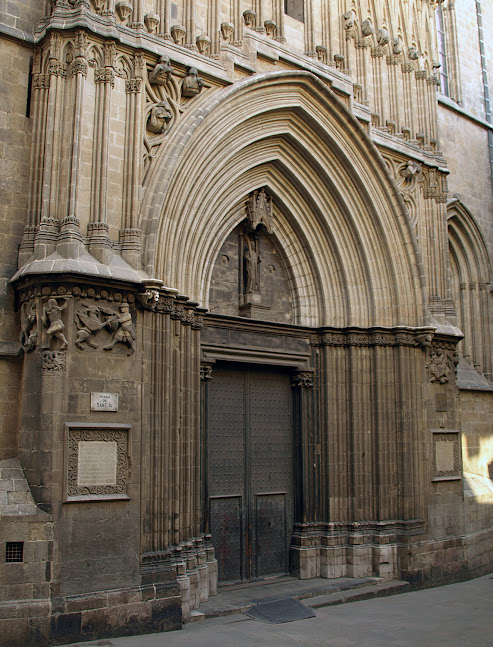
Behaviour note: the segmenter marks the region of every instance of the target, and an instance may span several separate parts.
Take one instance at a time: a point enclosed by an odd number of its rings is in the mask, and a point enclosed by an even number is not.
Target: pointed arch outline
[[[454,198],[447,206],[448,234],[452,297],[455,301],[459,327],[464,331],[464,339],[461,343],[461,349],[464,356],[470,362],[490,380],[492,379],[492,364],[490,318],[490,307],[487,290],[492,278],[492,268],[484,237],[473,215],[461,200]]]
[[[250,192],[268,183],[265,178],[268,171],[276,184],[274,191],[285,203],[284,211],[304,235],[303,246],[310,250],[308,267],[298,256],[289,257],[295,282],[299,282],[303,273],[310,275],[310,285],[320,306],[317,325],[422,325],[428,322],[422,265],[404,202],[373,142],[344,104],[325,84],[308,72],[283,71],[250,77],[218,92],[187,116],[173,133],[149,177],[142,205],[142,224],[145,242],[144,264],[148,272],[202,304],[207,306],[207,281],[219,244],[238,223],[224,220],[234,205]],[[302,320],[313,319],[308,308]]]

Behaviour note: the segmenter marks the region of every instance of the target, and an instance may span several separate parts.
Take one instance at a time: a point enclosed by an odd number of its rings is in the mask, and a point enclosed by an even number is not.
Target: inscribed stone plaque
[[[455,469],[454,453],[454,443],[446,441],[437,441],[435,450],[436,454],[436,468],[437,472],[449,472]]]
[[[109,393],[91,392],[91,411],[118,411],[118,394],[114,393]]]
[[[433,481],[446,480],[455,480],[461,478],[461,470],[460,433],[455,430],[437,430],[433,432]]]
[[[78,486],[116,485],[117,473],[117,441],[79,441],[78,446]]]
[[[66,476],[66,501],[78,501],[109,499],[128,499],[128,435],[130,426],[125,424],[73,423],[67,423]]]

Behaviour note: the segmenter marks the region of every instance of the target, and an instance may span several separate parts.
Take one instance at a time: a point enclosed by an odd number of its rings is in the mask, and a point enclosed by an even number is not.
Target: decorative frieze
[[[311,345],[355,347],[393,346],[427,347],[433,338],[433,330],[429,329],[417,329],[401,330],[397,329],[357,330],[353,329],[349,330],[324,332],[321,336],[313,335]]]

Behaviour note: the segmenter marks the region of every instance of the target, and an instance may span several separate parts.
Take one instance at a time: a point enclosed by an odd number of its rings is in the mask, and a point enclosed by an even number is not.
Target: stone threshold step
[[[307,601],[307,605],[316,608],[335,605],[372,598],[388,596],[408,591],[410,587],[409,582],[399,581],[383,582],[381,578],[374,577],[358,578],[340,578],[336,580],[326,580],[319,578],[312,580],[299,580],[295,578],[287,577],[269,582],[247,585],[241,585],[221,588],[217,596],[211,598],[200,606],[198,610],[192,611],[185,622],[195,622],[199,620],[243,613],[253,605],[258,603],[289,598]]]

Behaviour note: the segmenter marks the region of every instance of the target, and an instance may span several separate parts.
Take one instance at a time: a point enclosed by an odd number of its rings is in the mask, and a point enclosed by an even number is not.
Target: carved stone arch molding
[[[318,301],[304,313],[311,325],[422,325],[428,322],[422,266],[408,213],[398,189],[370,137],[331,90],[308,72],[281,72],[251,77],[213,95],[187,116],[169,138],[167,147],[158,156],[144,188],[141,216],[145,243],[143,262],[147,272],[206,307],[211,267],[219,244],[242,219],[234,208],[252,191],[268,184],[276,200],[276,235],[290,254],[294,282],[306,284],[306,299]]]
[[[489,291],[492,278],[492,269],[485,241],[479,226],[465,205],[459,199],[453,199],[447,207],[449,249],[449,258],[451,274],[451,290],[457,316],[457,325],[465,335],[459,347],[464,359],[485,375],[488,380],[492,381],[492,367],[490,322],[490,302]]]

